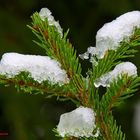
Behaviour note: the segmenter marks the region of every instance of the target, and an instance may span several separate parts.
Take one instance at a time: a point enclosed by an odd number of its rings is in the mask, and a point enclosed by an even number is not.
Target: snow
[[[83,54],[80,54],[79,57],[84,60],[85,59],[89,59],[89,55],[91,54],[92,56],[96,54],[97,54],[97,50],[96,47],[94,47],[90,46],[87,50],[88,51]]]
[[[66,71],[61,69],[61,67],[59,63],[55,60],[54,60],[47,56],[31,55],[25,55],[17,53],[5,53],[2,57],[2,58],[0,62],[0,74],[3,75],[8,76],[6,77],[11,78],[21,73],[22,71],[29,72],[31,77],[36,81],[40,83],[46,80],[50,81],[51,84],[55,84],[57,83],[61,85],[65,84],[69,82],[69,79],[67,78]]]
[[[41,18],[44,22],[46,18],[48,22],[48,23],[50,26],[54,26],[55,27],[57,31],[60,35],[62,38],[63,34],[62,29],[59,23],[59,21],[55,21],[54,17],[50,14],[52,14],[50,10],[47,8],[42,8],[39,13],[40,18]]]
[[[85,59],[89,59],[89,53],[85,52],[84,54],[80,54],[79,57],[84,60]]]
[[[95,116],[96,116],[94,111],[91,108],[83,107],[82,106],[68,113],[63,114],[61,115],[59,123],[57,127],[57,130],[60,136],[64,137],[67,136],[82,137],[86,136],[84,137],[98,137],[99,133],[99,130],[97,130],[96,134],[93,134],[93,130],[96,128],[95,121]]]
[[[119,43],[125,39],[125,40],[129,40],[130,36],[133,34],[135,27],[140,28],[140,12],[138,11],[131,11],[133,12],[129,12],[122,15],[111,22],[110,23],[106,23],[97,33],[96,38],[96,45],[98,52],[97,56],[100,58],[103,58],[104,55],[107,50],[115,50],[119,47]]]
[[[85,53],[80,55],[80,58],[85,59],[89,59],[89,54],[92,57],[96,55],[98,59],[102,59],[108,50],[117,50],[118,47],[120,47],[120,43],[123,41],[129,41],[130,37],[133,35],[135,28],[140,28],[140,11],[131,11],[133,12],[128,12],[122,15],[111,22],[104,24],[102,28],[98,30],[98,31],[96,35],[96,47],[89,47]]]
[[[88,51],[84,53],[79,55],[79,56],[82,60],[86,59],[90,59],[89,60],[92,64],[96,66],[97,64],[98,66],[98,63],[95,57],[92,57],[97,54],[97,50],[96,47],[94,47],[90,46],[87,50]]]
[[[106,23],[97,33],[96,38],[96,45],[98,52],[97,56],[99,57],[97,58],[103,58],[107,50],[115,50],[119,47],[119,43],[123,41],[125,38],[125,40],[129,40],[130,37],[134,32],[135,27],[140,28],[140,11],[131,11],[133,12],[129,12],[122,15],[111,22],[110,23]]]
[[[47,8],[42,8],[39,13],[40,16],[43,21],[47,18],[49,19],[51,16],[52,12]]]
[[[102,75],[101,77],[96,80],[95,81],[94,83],[95,87],[104,86],[102,87],[110,86],[110,82],[111,82],[115,79],[117,79],[117,77],[122,75],[123,74],[127,74],[128,76],[132,76],[136,77],[137,75],[137,68],[133,63],[129,62],[123,62],[117,65],[116,66],[114,69],[114,70]]]

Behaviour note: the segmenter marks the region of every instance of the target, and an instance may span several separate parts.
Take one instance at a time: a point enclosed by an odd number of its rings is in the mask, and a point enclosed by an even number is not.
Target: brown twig
[[[110,102],[109,107],[109,111],[111,111],[113,103],[116,101],[119,96],[120,96],[130,83],[130,81],[129,81],[125,84],[127,85],[122,86],[120,90],[113,96],[111,101]]]
[[[101,111],[100,116],[100,127],[104,136],[106,140],[112,140],[112,139],[109,132],[108,127],[105,123],[103,117],[103,113]]]

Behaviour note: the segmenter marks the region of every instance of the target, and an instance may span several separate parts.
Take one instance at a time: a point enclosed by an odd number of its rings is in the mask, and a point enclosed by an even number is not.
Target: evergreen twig
[[[63,140],[121,140],[125,140],[125,134],[121,131],[121,127],[118,127],[116,122],[113,117],[112,112],[112,108],[117,106],[126,99],[132,96],[137,90],[140,83],[140,77],[136,76],[137,77],[131,77],[126,74],[123,74],[119,77],[111,82],[109,87],[106,88],[106,92],[101,95],[98,87],[97,89],[94,85],[95,80],[100,77],[104,74],[112,70],[113,67],[120,63],[122,59],[129,58],[133,57],[136,52],[137,52],[134,47],[140,46],[140,29],[136,29],[128,41],[124,39],[119,45],[121,45],[115,50],[111,50],[107,51],[103,59],[98,59],[94,56],[97,61],[97,65],[92,64],[92,69],[89,69],[87,78],[84,78],[81,73],[82,69],[78,58],[73,46],[67,38],[69,30],[65,33],[63,37],[57,32],[54,26],[49,26],[47,19],[43,21],[37,12],[31,17],[33,21],[31,26],[28,26],[38,39],[40,41],[34,41],[36,44],[45,50],[47,55],[53,59],[57,60],[61,64],[61,68],[65,70],[69,79],[69,83],[65,83],[64,85],[54,84],[52,85],[48,80],[39,83],[32,79],[29,73],[25,72],[21,72],[21,73],[12,78],[7,78],[6,76],[0,75],[0,84],[9,85],[14,85],[18,90],[22,90],[29,93],[40,93],[45,94],[48,98],[53,96],[57,96],[61,100],[65,100],[69,99],[73,101],[77,106],[83,106],[91,108],[96,111],[96,128],[99,128],[100,134],[98,137],[82,137],[78,138],[72,137],[64,137]]]

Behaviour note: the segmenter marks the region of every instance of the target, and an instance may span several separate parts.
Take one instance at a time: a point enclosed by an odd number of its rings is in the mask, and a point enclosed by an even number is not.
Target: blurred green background
[[[99,28],[101,28],[104,23],[111,21],[118,16],[126,12],[140,9],[140,0],[70,0],[72,1],[64,0],[31,0],[27,1],[23,0],[1,0],[0,3],[0,56],[6,52],[15,52],[29,54],[36,54],[45,55],[45,52],[31,41],[35,38],[31,32],[25,25],[30,24],[31,20],[30,17],[34,11],[39,11],[43,7],[48,7],[52,12],[57,21],[58,19],[65,32],[69,27],[70,29],[69,38],[77,50],[78,54],[85,52],[87,47],[95,45],[95,35]],[[75,106],[70,102],[58,102],[55,98],[51,99],[46,99],[44,95],[31,95],[26,93],[18,92],[12,87],[6,87],[0,86],[0,131],[4,131],[10,134],[6,137],[0,137],[0,140],[55,140],[57,139],[52,131],[52,130],[58,123],[60,114],[67,112],[75,108]],[[133,130],[132,124],[134,113],[134,106],[137,101],[140,100],[140,94],[138,91],[133,97],[129,99],[117,109],[114,109],[113,114],[117,120],[118,124],[122,125],[122,129],[126,134],[127,140],[137,140],[134,135]],[[140,51],[131,61],[135,63],[140,71],[140,60],[139,62]],[[83,69],[83,73],[85,73],[89,65],[86,61],[82,62]]]

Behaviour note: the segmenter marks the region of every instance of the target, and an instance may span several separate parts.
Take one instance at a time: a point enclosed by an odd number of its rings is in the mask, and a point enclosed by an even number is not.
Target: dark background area
[[[34,11],[38,11],[43,7],[49,8],[52,12],[57,21],[58,19],[65,32],[68,28],[70,29],[69,38],[72,43],[77,51],[77,55],[78,54],[85,52],[87,47],[95,45],[95,35],[99,28],[101,28],[104,23],[111,21],[120,15],[126,12],[140,9],[140,0],[73,0],[31,0],[27,1],[23,0],[5,0],[0,2],[0,56],[6,52],[15,52],[29,54],[34,54],[45,55],[44,51],[31,41],[35,38],[31,32],[26,25],[31,23],[30,17]],[[67,112],[75,108],[75,106],[70,102],[58,102],[55,98],[51,99],[46,99],[44,95],[37,95],[18,92],[12,87],[6,87],[0,86],[0,131],[4,131],[10,134],[6,137],[1,137],[0,135],[0,140],[53,140],[57,139],[52,131],[53,128],[58,124],[59,118],[62,113]],[[134,113],[134,106],[137,101],[140,100],[140,95],[138,91],[133,97],[129,99],[117,109],[114,109],[113,113],[116,119],[118,124],[122,125],[122,129],[126,134],[126,140],[137,140],[134,135],[133,130],[132,124]],[[135,63],[139,70],[140,70],[139,52],[131,61]],[[85,73],[89,64],[87,61],[82,62],[83,69],[83,73]]]

